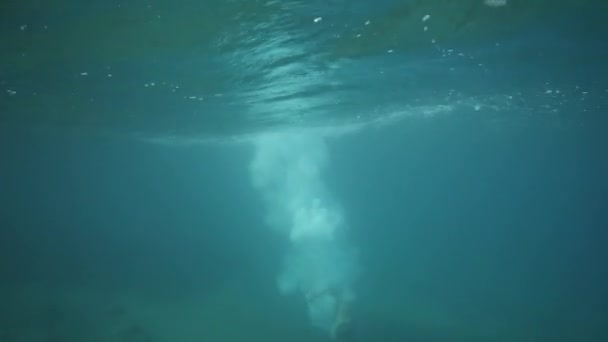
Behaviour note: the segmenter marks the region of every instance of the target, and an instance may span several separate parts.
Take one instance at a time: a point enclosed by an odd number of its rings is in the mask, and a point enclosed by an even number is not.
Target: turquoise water
[[[481,1],[385,1],[207,1],[175,3],[152,1],[47,4],[34,1],[6,2],[0,8],[0,341],[602,341],[608,339],[607,212],[608,175],[607,140],[608,70],[603,1],[506,1],[505,6],[490,6]]]

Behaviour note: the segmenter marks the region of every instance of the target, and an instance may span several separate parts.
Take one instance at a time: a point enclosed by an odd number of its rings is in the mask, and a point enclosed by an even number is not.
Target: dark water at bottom
[[[608,160],[603,152],[607,142],[598,122],[583,121],[563,127],[541,119],[509,124],[460,117],[456,114],[444,117],[408,119],[393,126],[327,140],[331,161],[323,176],[329,190],[342,206],[350,226],[351,242],[359,248],[362,272],[355,285],[357,299],[354,309],[356,341],[600,341],[608,338],[608,278],[606,271]],[[325,341],[329,338],[309,325],[303,298],[281,296],[275,285],[285,247],[285,239],[265,225],[265,205],[251,184],[249,170],[254,148],[248,145],[161,146],[125,139],[17,132],[5,132],[1,143],[0,240],[0,341]]]

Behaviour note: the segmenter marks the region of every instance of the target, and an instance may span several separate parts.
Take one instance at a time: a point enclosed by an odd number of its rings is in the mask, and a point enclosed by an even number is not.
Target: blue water
[[[0,341],[599,341],[608,340],[608,250],[608,173],[607,140],[608,74],[604,2],[554,2],[553,10],[538,11],[549,2],[509,3],[498,9],[471,1],[458,6],[439,1],[411,2],[208,2],[179,6],[158,2],[108,3],[86,6],[64,3],[63,10],[27,1],[6,10],[0,33],[0,234]]]

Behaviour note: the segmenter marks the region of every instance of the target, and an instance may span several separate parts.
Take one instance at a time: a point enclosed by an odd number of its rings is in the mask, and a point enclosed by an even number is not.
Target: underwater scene
[[[509,342],[608,341],[608,32],[608,2],[597,0],[89,0],[7,0],[0,2],[0,342],[372,342]]]

